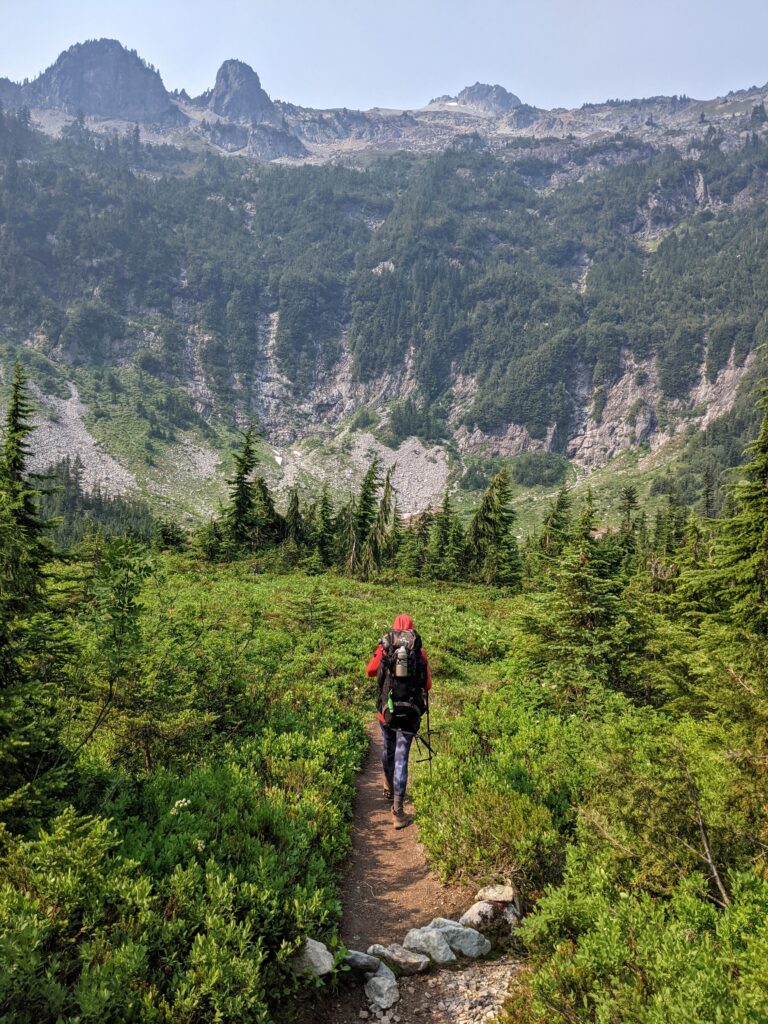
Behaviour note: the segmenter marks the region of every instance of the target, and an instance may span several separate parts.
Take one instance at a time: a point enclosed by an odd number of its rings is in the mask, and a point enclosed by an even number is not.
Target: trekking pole
[[[429,696],[429,691],[426,689],[426,708],[427,730],[427,745],[429,752],[429,765],[430,783],[432,780],[432,761],[433,755],[431,743],[431,728],[430,719]]]

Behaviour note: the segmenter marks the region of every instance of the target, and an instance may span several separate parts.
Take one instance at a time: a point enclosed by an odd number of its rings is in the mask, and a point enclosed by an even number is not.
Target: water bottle
[[[406,677],[409,675],[408,668],[408,653],[404,644],[398,648],[396,656],[395,673],[396,677]]]

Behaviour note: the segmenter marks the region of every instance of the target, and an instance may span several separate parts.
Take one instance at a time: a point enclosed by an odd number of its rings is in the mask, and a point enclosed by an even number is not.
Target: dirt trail
[[[424,850],[419,842],[417,824],[398,831],[393,828],[390,805],[383,796],[383,781],[380,763],[381,739],[377,723],[372,723],[368,730],[371,742],[362,771],[358,778],[351,851],[344,875],[342,939],[348,948],[365,951],[370,944],[401,942],[409,928],[421,926],[438,916],[457,918],[473,903],[476,886],[444,886],[427,867]],[[507,955],[496,960],[467,962],[448,969],[401,980],[401,999],[388,1013],[370,1013],[360,980],[350,977],[335,991],[326,991],[307,998],[300,1012],[301,1024],[358,1024],[367,1019],[373,1024],[483,1024],[495,1019],[518,965]]]
[[[364,951],[373,943],[386,944],[402,940],[409,929],[427,923],[436,916],[450,917],[455,913],[462,914],[472,902],[476,889],[463,886],[444,886],[428,868],[423,847],[418,840],[418,826],[413,824],[399,831],[394,829],[390,805],[383,796],[383,777],[381,767],[381,738],[378,725],[374,722],[368,729],[371,741],[364,766],[359,776],[352,836],[352,849],[346,869],[344,882],[342,938],[347,947]],[[411,767],[417,755],[415,745],[411,753]]]

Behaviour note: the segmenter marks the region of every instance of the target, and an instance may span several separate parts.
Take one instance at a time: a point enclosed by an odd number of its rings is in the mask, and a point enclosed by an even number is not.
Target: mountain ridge
[[[657,147],[685,144],[704,135],[710,125],[735,140],[748,126],[752,107],[768,100],[768,84],[705,100],[676,96],[586,103],[577,108],[542,109],[523,102],[502,86],[476,82],[453,97],[444,95],[412,110],[331,108],[322,110],[268,97],[255,70],[242,60],[228,59],[222,63],[212,87],[194,100],[183,90],[167,92],[158,71],[116,40],[101,39],[78,43],[63,52],[49,68],[30,82],[20,83],[0,78],[0,102],[12,109],[29,106],[42,129],[56,135],[67,125],[60,115],[84,114],[91,130],[110,132],[137,122],[143,126],[145,138],[183,147],[196,144],[259,161],[286,160],[321,162],[371,152],[438,152],[474,132],[488,145],[498,149],[517,139],[548,137],[590,139],[625,131]]]

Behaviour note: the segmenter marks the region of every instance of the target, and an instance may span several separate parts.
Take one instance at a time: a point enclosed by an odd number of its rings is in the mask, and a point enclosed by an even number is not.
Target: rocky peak
[[[245,120],[261,122],[274,120],[275,112],[273,103],[262,87],[257,73],[247,64],[241,61],[232,59],[224,62],[219,69],[210,102],[210,106],[213,111],[223,117],[234,120]]]
[[[508,112],[516,107],[521,106],[521,100],[515,95],[509,92],[505,88],[497,84],[491,85],[478,82],[463,89],[456,98],[459,105],[472,107],[490,115],[499,115]]]
[[[429,105],[442,108],[449,107],[457,107],[466,108],[487,116],[498,116],[509,112],[522,105],[521,100],[499,84],[491,85],[477,82],[473,85],[465,87],[457,96],[453,97],[445,95],[432,100]]]
[[[36,79],[21,89],[23,101],[31,106],[62,108],[72,113],[81,111],[90,116],[165,124],[177,123],[184,118],[171,100],[156,69],[142,60],[135,51],[126,49],[117,40],[99,39],[77,44],[64,51],[53,64]]]

